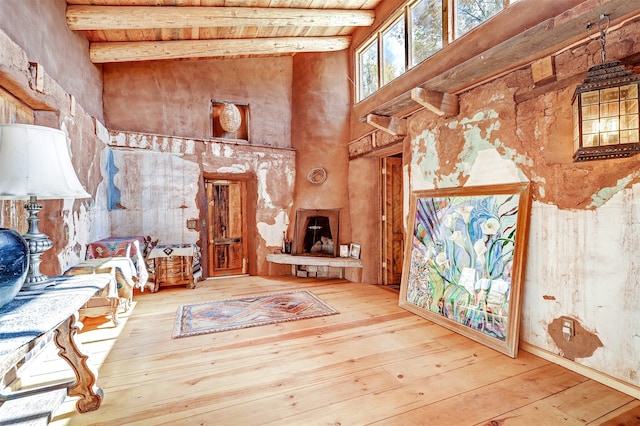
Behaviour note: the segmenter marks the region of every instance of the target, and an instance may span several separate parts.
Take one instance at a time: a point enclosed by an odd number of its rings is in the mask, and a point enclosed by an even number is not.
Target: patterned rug
[[[231,330],[329,315],[338,314],[336,310],[321,300],[310,291],[296,291],[291,292],[245,297],[241,298],[182,305],[178,308],[173,338],[177,338]]]

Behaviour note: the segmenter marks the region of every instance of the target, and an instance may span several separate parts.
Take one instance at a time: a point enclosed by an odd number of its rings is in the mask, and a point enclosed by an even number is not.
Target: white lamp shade
[[[89,194],[83,188],[76,174],[72,164],[67,143],[66,135],[62,130],[40,126],[20,124],[0,124],[0,199],[27,199],[31,196],[35,196],[39,199],[61,199],[90,198]]]

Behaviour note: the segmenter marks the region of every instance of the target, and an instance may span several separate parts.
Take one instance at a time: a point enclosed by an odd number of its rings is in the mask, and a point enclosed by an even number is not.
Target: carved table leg
[[[118,309],[120,304],[120,299],[118,298],[114,298],[110,299],[110,304],[112,315],[112,320],[115,326],[119,325],[118,313]]]
[[[58,354],[61,358],[65,359],[72,368],[76,377],[76,381],[68,387],[68,395],[81,397],[76,404],[78,412],[83,413],[96,410],[100,407],[103,397],[103,393],[102,389],[96,386],[97,372],[94,371],[89,361],[87,356],[82,353],[74,338],[79,329],[76,324],[76,315],[71,315],[55,332],[54,339],[55,343],[59,350]]]

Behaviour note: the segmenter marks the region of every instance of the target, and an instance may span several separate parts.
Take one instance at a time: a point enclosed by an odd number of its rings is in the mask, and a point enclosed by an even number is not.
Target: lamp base
[[[21,291],[25,291],[40,290],[52,284],[52,280],[46,275],[40,273],[41,254],[53,246],[52,241],[43,233],[38,228],[39,219],[37,215],[42,208],[42,204],[38,203],[35,196],[31,196],[30,201],[25,204],[25,210],[29,211],[28,222],[28,232],[23,235],[29,247],[29,268],[26,279],[22,287]]]
[[[21,290],[22,292],[27,291],[41,290],[55,283],[49,276],[42,274],[38,276],[31,277],[33,281],[29,281],[29,275],[23,284]],[[29,272],[31,272],[31,268]]]

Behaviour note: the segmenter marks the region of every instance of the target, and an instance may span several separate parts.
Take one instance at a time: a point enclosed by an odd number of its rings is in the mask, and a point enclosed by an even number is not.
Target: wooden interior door
[[[403,207],[402,157],[384,157],[382,161],[382,218],[382,252],[383,256],[382,263],[382,284],[387,285],[400,284],[402,275],[404,240]]]
[[[242,181],[214,180],[206,180],[205,184],[208,204],[207,217],[209,277],[247,274],[246,202],[245,198],[246,190],[246,182]]]

